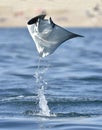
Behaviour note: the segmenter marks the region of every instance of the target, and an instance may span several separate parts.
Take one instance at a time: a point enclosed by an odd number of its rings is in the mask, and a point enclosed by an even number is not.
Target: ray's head
[[[47,14],[41,14],[43,15],[39,15],[29,20],[27,24],[29,25],[36,24],[37,23],[39,19],[44,19],[46,15]]]
[[[42,34],[40,33],[45,34],[46,34],[53,29],[55,25],[52,20],[51,17],[49,19],[45,19],[46,14],[43,14],[39,15],[29,20],[27,24],[28,28],[30,28],[29,31],[33,30],[32,31],[32,33],[34,29],[35,30],[35,32]],[[33,29],[31,29],[32,27]]]

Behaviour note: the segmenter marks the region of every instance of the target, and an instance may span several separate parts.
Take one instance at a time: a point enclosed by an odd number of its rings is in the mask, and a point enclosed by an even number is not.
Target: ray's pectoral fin
[[[63,28],[61,28],[65,30],[64,31],[66,30],[67,35],[68,39],[67,40],[78,37],[84,37],[84,36],[71,32]]]

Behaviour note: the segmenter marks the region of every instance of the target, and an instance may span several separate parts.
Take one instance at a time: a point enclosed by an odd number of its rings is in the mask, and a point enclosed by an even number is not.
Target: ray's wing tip
[[[75,37],[85,37],[83,35],[75,34]]]
[[[80,35],[78,36],[80,37],[84,37],[86,36]]]

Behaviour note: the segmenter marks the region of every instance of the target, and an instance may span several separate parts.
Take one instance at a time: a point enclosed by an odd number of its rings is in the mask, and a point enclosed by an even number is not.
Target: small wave
[[[1,99],[0,101],[4,102],[5,101],[9,101],[16,100],[24,98],[24,96],[22,95],[14,97],[9,97]]]
[[[42,114],[38,111],[34,111],[28,110],[24,112],[25,117],[26,116],[30,116],[33,117],[34,116],[47,117],[56,117],[54,118],[59,117],[65,117],[63,118],[68,117],[88,117],[99,116],[99,114],[87,113],[89,114],[85,113],[79,113],[75,112],[63,113],[50,113],[50,115],[48,116],[46,116]]]
[[[2,98],[0,101],[1,102],[11,102],[17,100],[21,101],[24,100],[31,100],[32,101],[33,99],[33,102],[37,100],[36,96],[28,96],[21,95],[17,96],[11,97]]]
[[[95,81],[93,82],[98,81],[102,81],[102,77],[101,76],[97,76],[93,75],[92,76],[88,76],[80,77],[76,76],[78,77],[69,77],[70,79],[74,80],[78,80],[91,81]]]
[[[92,114],[88,114],[84,113],[83,114],[81,113],[72,112],[68,113],[58,113],[56,114],[58,118],[59,117],[88,117],[92,116]]]
[[[27,116],[33,116],[46,117],[56,117],[56,114],[52,113],[51,112],[49,116],[48,114],[48,116],[43,114],[38,111],[34,111],[28,110],[24,112],[24,115]]]
[[[87,104],[85,103],[89,104],[88,103],[90,104],[91,103],[95,104],[93,103],[102,103],[102,99],[96,98],[73,98],[75,97],[69,98],[58,98],[54,97],[56,98],[52,97],[53,98],[49,97],[51,98],[47,99],[48,100],[48,104],[51,106],[55,105],[54,104],[58,105],[71,104],[83,104],[81,103]],[[26,96],[24,95],[20,95],[18,96],[14,96],[2,98],[1,97],[0,102],[10,102],[14,101],[12,102],[17,101],[21,102],[24,101],[29,101],[33,103],[38,102],[38,100],[39,100],[37,95],[33,95],[29,96],[30,95]]]
[[[7,73],[10,75],[11,75],[23,78],[24,79],[29,79],[33,78],[33,76],[29,74],[24,74],[16,72],[11,72],[13,73],[9,72]]]
[[[72,97],[74,98],[55,98],[49,99],[49,104],[53,104],[51,105],[56,104],[68,104],[66,103],[70,104],[69,103],[73,104],[74,102],[74,104],[79,103],[79,104],[82,103],[102,103],[102,99],[96,98],[76,98]]]

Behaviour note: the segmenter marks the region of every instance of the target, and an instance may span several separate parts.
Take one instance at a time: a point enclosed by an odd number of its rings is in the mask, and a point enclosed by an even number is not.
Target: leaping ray
[[[36,45],[38,51],[41,57],[44,57],[49,55],[53,53],[57,48],[59,46],[64,42],[67,40],[68,40],[75,37],[82,37],[82,36],[68,31],[61,27],[57,25],[53,22],[51,18],[47,19],[44,19],[46,15],[39,15],[35,17],[28,21],[27,26],[31,36],[32,36],[33,39]]]

